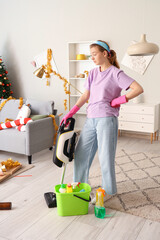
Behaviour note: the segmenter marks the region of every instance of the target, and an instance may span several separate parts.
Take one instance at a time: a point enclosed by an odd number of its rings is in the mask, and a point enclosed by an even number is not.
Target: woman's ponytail
[[[108,59],[111,64],[118,68],[120,68],[119,64],[117,60],[116,52],[114,50],[110,50],[110,54],[108,55]]]

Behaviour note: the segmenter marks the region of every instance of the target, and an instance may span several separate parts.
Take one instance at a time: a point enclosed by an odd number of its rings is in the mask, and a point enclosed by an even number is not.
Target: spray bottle
[[[94,210],[95,214],[96,217],[99,218],[103,219],[105,217],[106,213],[104,205],[104,199],[103,199],[105,195],[105,190],[101,188],[100,188],[96,190],[96,202]]]

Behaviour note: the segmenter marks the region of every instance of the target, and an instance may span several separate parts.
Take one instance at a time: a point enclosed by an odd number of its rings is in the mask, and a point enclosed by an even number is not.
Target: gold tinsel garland
[[[48,86],[50,85],[49,81],[50,75],[52,72],[55,76],[56,74],[60,79],[61,80],[65,81],[64,82],[63,86],[64,88],[64,90],[66,94],[70,94],[70,91],[67,90],[67,87],[68,81],[59,74],[56,72],[52,70],[51,62],[52,56],[52,51],[53,50],[49,49],[47,51],[47,63],[46,65],[42,65],[43,70],[44,69],[46,76],[47,80],[46,85]],[[65,110],[67,110],[67,101],[65,98],[64,103]]]
[[[63,85],[65,94],[66,94],[70,95],[70,91],[67,88],[67,83],[68,85],[68,86],[72,86],[77,91],[81,94],[83,94],[82,92],[78,90],[75,86],[68,82],[66,78],[62,77],[60,74],[55,71],[53,71],[51,63],[52,55],[52,51],[53,50],[49,49],[47,51],[47,63],[46,65],[42,65],[42,69],[43,68],[46,75],[47,80],[46,85],[49,86],[50,84],[49,80],[51,73],[52,73],[58,77],[58,78],[64,82],[64,84]],[[67,109],[67,99],[64,99],[64,107],[66,111]],[[84,71],[84,74],[85,72],[88,78],[88,71]]]
[[[52,50],[51,49],[47,49],[47,64],[46,65],[42,65],[42,69],[43,68],[46,75],[46,79],[47,79],[46,85],[49,86],[50,84],[49,80],[51,72],[52,74],[53,72],[51,63],[52,55]]]
[[[9,97],[0,104],[0,112],[6,103],[7,102],[12,99],[16,99],[11,96]]]
[[[54,146],[56,144],[56,140],[58,131],[58,127],[55,120],[55,116],[53,115],[49,115],[49,117],[51,117],[53,121],[54,129],[55,127],[55,132],[53,144]]]
[[[52,51],[53,50],[49,49],[47,51],[47,64],[45,70],[46,68],[46,72],[44,73],[46,73],[47,83],[46,83],[48,87],[50,84],[49,82],[50,74],[53,72],[51,64],[52,55]]]
[[[23,98],[21,96],[19,99],[20,103],[19,101],[19,107],[18,107],[20,110],[23,104]]]
[[[0,104],[0,111],[1,111],[5,104],[10,100],[14,100],[17,99],[11,96],[9,97]],[[19,105],[19,109],[22,107],[23,103],[23,98],[20,97],[19,100],[20,100]]]

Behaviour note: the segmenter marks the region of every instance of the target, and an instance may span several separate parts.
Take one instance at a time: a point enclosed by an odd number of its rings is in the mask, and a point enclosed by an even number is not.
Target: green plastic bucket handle
[[[85,199],[74,194],[73,195],[73,196],[78,198],[84,201],[89,202],[91,201],[91,197],[89,197],[89,200]]]

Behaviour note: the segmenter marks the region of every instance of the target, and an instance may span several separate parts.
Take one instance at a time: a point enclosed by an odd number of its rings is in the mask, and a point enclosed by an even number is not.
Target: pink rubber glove
[[[77,111],[79,111],[80,108],[76,105],[74,105],[72,109],[62,118],[60,125],[64,122],[65,125],[67,120],[67,119],[72,117]]]
[[[127,100],[125,95],[124,95],[122,96],[121,96],[112,100],[111,103],[111,107],[116,108],[121,106],[119,105],[127,102],[129,101]]]

